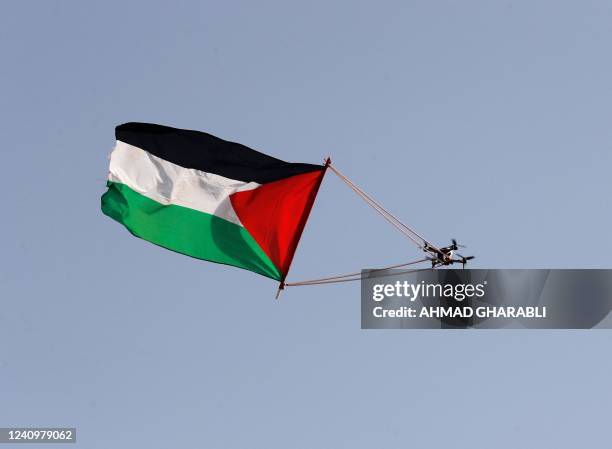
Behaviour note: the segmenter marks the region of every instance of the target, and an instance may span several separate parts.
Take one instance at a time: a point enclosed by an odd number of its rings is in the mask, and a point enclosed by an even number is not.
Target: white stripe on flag
[[[237,224],[241,225],[228,197],[234,192],[255,189],[261,185],[253,182],[248,183],[197,170],[182,167],[155,156],[140,148],[128,144],[118,140],[110,158],[109,180],[126,185],[135,191],[153,200],[165,205],[172,204],[194,209],[205,213],[214,215]]]

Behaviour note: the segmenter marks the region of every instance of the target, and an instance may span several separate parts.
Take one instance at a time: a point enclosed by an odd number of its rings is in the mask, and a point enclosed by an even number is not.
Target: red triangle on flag
[[[302,232],[315,199],[318,189],[323,177],[324,170],[305,173],[265,184],[255,189],[233,193],[230,197],[231,203],[238,217],[245,228],[283,275],[283,281],[288,271]]]

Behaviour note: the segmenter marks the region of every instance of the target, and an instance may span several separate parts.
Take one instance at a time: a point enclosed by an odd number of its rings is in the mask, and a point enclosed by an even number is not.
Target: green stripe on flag
[[[197,258],[238,267],[258,273],[276,280],[281,280],[281,274],[244,227],[238,225],[213,215],[176,205],[163,205],[134,191],[126,185],[108,181],[108,190],[102,197],[102,212],[122,224],[134,235],[168,249]]]

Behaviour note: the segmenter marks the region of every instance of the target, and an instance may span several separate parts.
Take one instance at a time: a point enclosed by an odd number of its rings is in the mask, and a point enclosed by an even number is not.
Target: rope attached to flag
[[[397,275],[398,273],[389,274],[371,275],[375,272],[379,272],[391,269],[395,269],[413,265],[430,260],[426,258],[415,260],[415,261],[379,268],[364,271],[367,273],[359,272],[323,278],[313,279],[299,282],[285,283],[286,287],[292,286],[313,285],[332,283],[342,282],[357,281],[365,278],[380,277],[392,275]],[[421,270],[408,270],[407,273]]]
[[[414,230],[385,209],[369,195],[360,188],[333,166],[330,164],[328,167],[359,196],[369,205],[385,218],[390,223],[411,240],[421,249],[423,249],[426,243],[432,248],[438,250],[433,245],[429,244],[427,240]]]

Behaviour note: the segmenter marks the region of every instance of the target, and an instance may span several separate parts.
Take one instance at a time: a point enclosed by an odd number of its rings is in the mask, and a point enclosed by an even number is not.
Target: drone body
[[[432,269],[441,266],[448,266],[456,263],[460,263],[464,269],[466,264],[470,260],[474,259],[474,256],[463,256],[455,251],[464,246],[458,244],[456,240],[452,239],[452,244],[448,246],[440,248],[436,248],[425,242],[423,250],[431,255],[429,258],[432,264]]]

